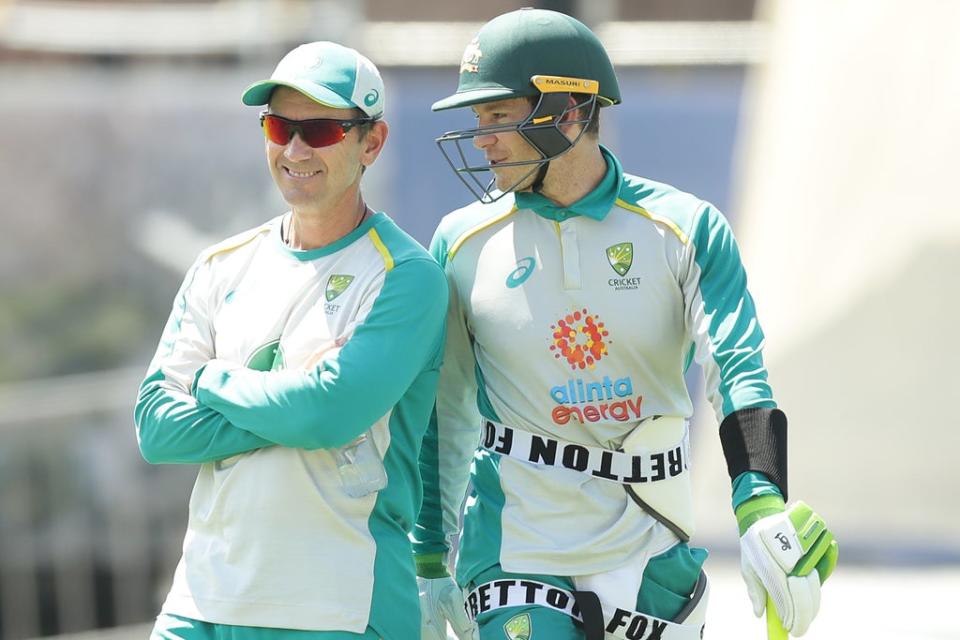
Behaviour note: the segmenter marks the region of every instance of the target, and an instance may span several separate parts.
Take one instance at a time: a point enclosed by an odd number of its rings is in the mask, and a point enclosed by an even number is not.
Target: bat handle
[[[766,605],[767,636],[768,640],[788,640],[788,632],[784,628],[780,619],[777,613],[776,608],[770,596],[768,594]]]

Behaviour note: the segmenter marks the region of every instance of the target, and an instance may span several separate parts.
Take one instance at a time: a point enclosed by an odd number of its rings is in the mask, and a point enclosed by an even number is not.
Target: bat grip
[[[767,635],[768,640],[788,640],[788,632],[784,628],[780,619],[777,613],[776,608],[770,596],[767,594],[766,609]]]

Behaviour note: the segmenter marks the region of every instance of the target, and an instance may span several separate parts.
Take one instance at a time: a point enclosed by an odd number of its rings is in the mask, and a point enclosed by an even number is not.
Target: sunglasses
[[[370,118],[348,119],[322,119],[292,120],[268,113],[262,113],[259,118],[265,135],[270,141],[280,145],[287,145],[295,134],[299,134],[302,141],[312,148],[320,148],[335,144],[343,140],[350,129],[356,126],[375,121]]]

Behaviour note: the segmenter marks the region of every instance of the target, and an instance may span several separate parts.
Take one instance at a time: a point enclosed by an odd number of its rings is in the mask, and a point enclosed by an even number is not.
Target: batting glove
[[[741,533],[741,570],[756,616],[761,617],[765,611],[768,593],[774,605],[784,628],[795,636],[802,636],[818,613],[820,602],[820,587],[833,571],[838,558],[838,545],[822,519],[803,502],[794,503],[787,511],[780,496],[765,495],[752,498],[738,507],[736,513]]]
[[[431,554],[427,556],[417,556],[418,573],[425,574],[432,577],[417,576],[421,613],[421,640],[447,640],[447,625],[448,621],[458,640],[473,640],[475,631],[475,624],[467,617],[464,607],[464,599],[463,592],[448,573],[442,562],[442,554]]]

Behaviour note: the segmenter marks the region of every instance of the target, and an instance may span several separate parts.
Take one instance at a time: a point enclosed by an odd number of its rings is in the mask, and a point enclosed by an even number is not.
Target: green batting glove
[[[822,519],[802,502],[797,502],[785,510],[783,500],[778,496],[764,495],[749,499],[737,508],[736,513],[741,534],[741,570],[755,613],[759,617],[763,615],[769,595],[785,628],[796,637],[804,634],[818,612],[820,601],[820,586],[834,570],[838,555],[838,544]]]
[[[449,577],[450,575],[445,562],[445,553],[441,552],[433,553],[418,554],[414,556],[417,576],[430,579],[434,578]]]
[[[476,627],[474,622],[466,615],[463,592],[450,576],[444,561],[445,554],[441,553],[415,555],[421,612],[421,633],[420,640],[448,640],[447,628],[448,622],[458,640],[472,640],[475,635]]]

